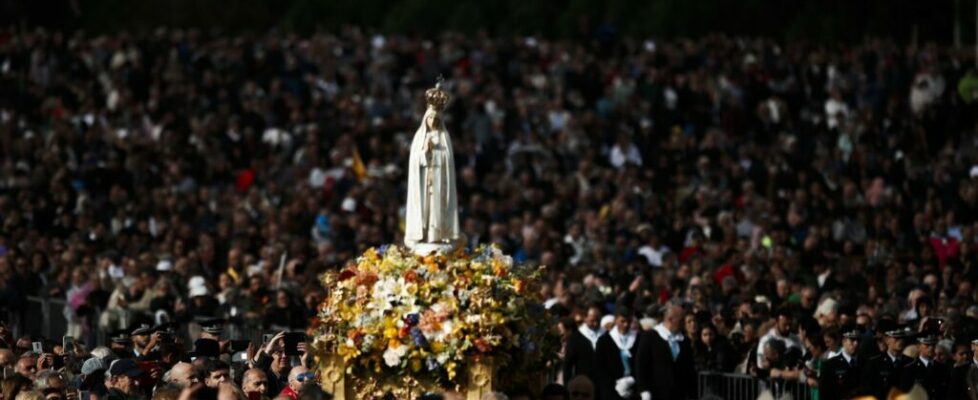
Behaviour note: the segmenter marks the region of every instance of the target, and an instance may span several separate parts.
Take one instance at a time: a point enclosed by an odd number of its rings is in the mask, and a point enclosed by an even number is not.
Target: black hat
[[[885,333],[886,335],[895,338],[907,338],[913,335],[912,330],[908,327],[900,329],[901,328],[890,330]]]
[[[921,344],[932,345],[936,345],[939,340],[937,336],[933,335],[927,335],[925,336],[920,337],[916,340]]]
[[[130,335],[133,336],[148,335],[154,332],[154,329],[148,324],[141,324],[131,331]]]
[[[114,343],[127,344],[131,343],[130,335],[129,331],[125,330],[116,330],[110,333],[110,340]]]
[[[131,377],[137,377],[141,375],[142,371],[134,361],[130,359],[118,359],[120,360],[113,361],[106,372],[106,376],[121,376],[123,375]]]
[[[220,335],[224,330],[225,319],[219,318],[208,317],[206,318],[202,318],[197,321],[200,325],[203,332],[215,335]]]
[[[220,344],[218,341],[211,339],[197,339],[194,343],[194,350],[188,355],[191,357],[216,357],[220,356]]]
[[[842,336],[844,337],[842,338],[853,339],[858,339],[862,336],[861,335],[860,331],[857,329],[851,329],[843,332]]]
[[[898,325],[891,319],[880,319],[876,325],[876,332],[879,333],[884,334],[888,332],[893,330],[898,329]]]

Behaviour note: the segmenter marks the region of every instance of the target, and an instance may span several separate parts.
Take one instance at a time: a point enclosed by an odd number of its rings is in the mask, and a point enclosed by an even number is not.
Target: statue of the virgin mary
[[[440,80],[435,88],[426,91],[427,110],[412,141],[409,162],[406,213],[405,244],[417,253],[426,253],[451,249],[460,238],[459,229],[455,180],[455,168],[451,141],[444,123],[443,112],[450,99],[448,93],[442,90]]]

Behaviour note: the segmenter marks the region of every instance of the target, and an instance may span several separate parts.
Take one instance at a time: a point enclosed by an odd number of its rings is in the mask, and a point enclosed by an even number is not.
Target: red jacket
[[[293,400],[298,400],[298,393],[295,392],[290,386],[286,386],[279,394],[279,396],[286,396],[292,399]]]

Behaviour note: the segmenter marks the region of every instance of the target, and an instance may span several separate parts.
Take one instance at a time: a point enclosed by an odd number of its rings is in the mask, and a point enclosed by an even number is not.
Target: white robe
[[[418,243],[443,243],[452,242],[459,238],[459,229],[455,175],[455,168],[451,141],[443,122],[438,125],[436,131],[429,132],[426,121],[436,112],[429,108],[426,112],[412,142],[409,163],[408,184],[406,210],[405,244],[409,247]],[[430,136],[431,141],[426,140]]]

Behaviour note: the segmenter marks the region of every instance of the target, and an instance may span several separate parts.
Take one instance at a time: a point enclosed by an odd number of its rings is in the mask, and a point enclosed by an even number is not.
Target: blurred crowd
[[[859,357],[879,357],[896,337],[911,357],[935,338],[935,357],[950,370],[971,361],[970,341],[978,337],[978,123],[978,78],[970,60],[954,50],[931,44],[904,46],[884,39],[832,45],[714,36],[693,40],[635,40],[604,32],[585,42],[446,33],[433,39],[375,33],[353,28],[304,36],[277,32],[231,35],[202,30],[160,29],[139,33],[98,34],[0,30],[0,310],[15,331],[30,297],[63,299],[67,332],[81,350],[126,341],[142,349],[75,357],[63,349],[64,341],[23,331],[2,339],[11,352],[0,365],[33,368],[34,389],[44,392],[53,372],[84,378],[91,359],[103,364],[107,378],[149,373],[144,358],[172,373],[216,318],[222,321],[221,353],[231,357],[228,339],[252,340],[244,360],[253,365],[261,350],[271,354],[276,342],[256,339],[266,333],[303,330],[325,294],[317,275],[340,267],[369,247],[402,242],[407,156],[424,105],[422,94],[441,74],[455,99],[445,113],[455,152],[461,227],[470,245],[494,242],[520,262],[546,265],[549,273],[541,293],[567,344],[555,363],[555,381],[570,384],[578,374],[588,375],[592,396],[612,399],[625,393],[607,389],[619,380],[587,366],[601,364],[571,349],[582,334],[596,351],[605,332],[668,328],[662,337],[688,351],[694,371],[726,371],[796,381],[817,391],[819,364],[843,352],[843,341],[859,337]],[[270,398],[306,374],[294,357],[294,373],[267,370]],[[194,370],[201,384],[230,362],[195,356]],[[132,334],[145,325],[153,346]],[[53,368],[61,354],[75,370]],[[36,340],[45,343],[39,354],[27,346]]]

